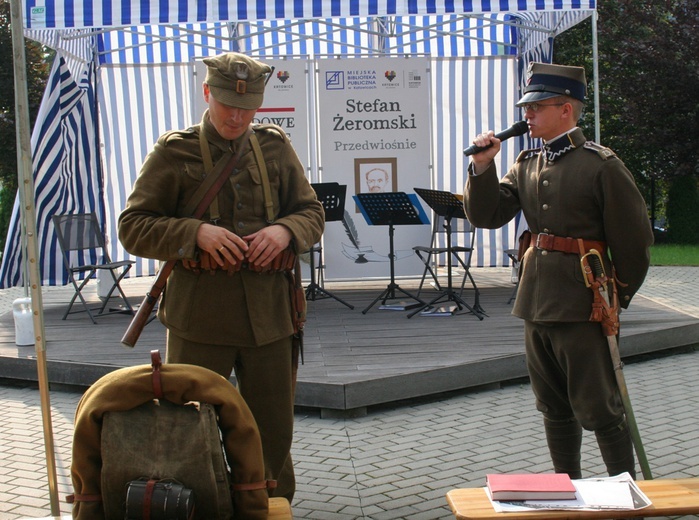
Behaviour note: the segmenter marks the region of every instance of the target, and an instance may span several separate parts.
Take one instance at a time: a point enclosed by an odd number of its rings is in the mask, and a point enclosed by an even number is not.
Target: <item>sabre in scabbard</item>
[[[601,323],[603,332],[607,339],[615,376],[627,419],[634,447],[645,480],[651,480],[652,476],[649,465],[631,403],[623,371],[623,364],[621,360],[617,338],[619,330],[618,304],[616,292],[613,286],[613,282],[606,275],[602,257],[599,251],[592,249],[581,256],[581,267],[586,286],[593,290],[594,294],[593,307],[590,321],[597,321]]]

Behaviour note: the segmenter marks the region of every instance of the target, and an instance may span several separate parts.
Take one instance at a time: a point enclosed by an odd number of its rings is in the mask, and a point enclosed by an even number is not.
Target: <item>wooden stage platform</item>
[[[309,302],[305,339],[305,364],[299,368],[296,405],[330,411],[360,411],[369,406],[491,384],[526,377],[522,322],[511,315],[509,270],[501,268],[475,268],[472,272],[480,290],[480,304],[487,315],[482,321],[469,312],[443,317],[407,316],[409,311],[380,310],[378,303],[365,314],[361,313],[387,286],[387,281],[326,284],[326,288],[354,306],[353,311],[330,297]],[[120,340],[130,321],[130,316],[118,314],[99,318],[95,326],[84,313],[69,316],[65,322],[61,318],[71,294],[69,288],[50,288],[43,294],[49,380],[53,383],[88,386],[104,374],[121,367],[150,363],[149,352],[153,349],[165,350],[165,329],[157,320],[148,325],[134,349],[121,346]],[[621,343],[622,356],[627,357],[696,344],[699,336],[699,319],[675,311],[638,295],[628,311],[622,312]],[[0,378],[36,380],[36,354],[33,346],[16,346],[12,311],[0,316]],[[153,279],[125,280],[124,288],[133,304],[139,303]],[[415,295],[415,280],[396,280],[400,287]],[[430,287],[422,296],[428,300],[437,295]],[[465,301],[473,303],[473,290],[464,292]]]

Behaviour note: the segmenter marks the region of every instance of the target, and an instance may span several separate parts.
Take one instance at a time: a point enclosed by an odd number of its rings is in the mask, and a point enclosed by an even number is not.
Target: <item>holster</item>
[[[530,230],[525,230],[520,236],[518,240],[518,251],[517,258],[518,262],[521,262],[528,248],[530,247],[531,237],[532,234]]]
[[[298,367],[299,356],[303,365],[303,337],[306,318],[306,301],[305,292],[302,285],[299,259],[296,255],[294,271],[287,270],[286,273],[289,284],[289,291],[291,306],[292,320],[294,331],[292,342],[292,360],[294,367]]]

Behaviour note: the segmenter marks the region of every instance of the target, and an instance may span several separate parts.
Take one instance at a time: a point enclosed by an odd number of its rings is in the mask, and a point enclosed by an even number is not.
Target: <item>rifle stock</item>
[[[175,261],[167,261],[159,271],[156,279],[135,314],[130,324],[121,340],[122,346],[133,348],[138,340],[165,286],[167,279],[175,265]]]

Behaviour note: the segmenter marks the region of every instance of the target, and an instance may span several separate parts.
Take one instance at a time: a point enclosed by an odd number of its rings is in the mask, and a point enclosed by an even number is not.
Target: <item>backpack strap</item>
[[[268,173],[261,148],[254,132],[250,137],[250,140],[255,157],[260,173],[264,196],[264,205],[268,224],[272,224],[275,220],[274,215],[274,210]]]
[[[266,489],[275,489],[277,486],[277,480],[265,480],[263,481],[255,482],[251,483],[237,484],[231,484],[231,491],[250,491]]]
[[[151,350],[152,370],[152,377],[153,391],[155,398],[159,399],[163,399],[164,397],[162,386],[161,372],[160,369],[162,365],[161,357],[159,351],[160,350]]]
[[[78,494],[77,493],[66,496],[66,503],[73,504],[76,502],[102,502],[102,497],[98,494]]]

